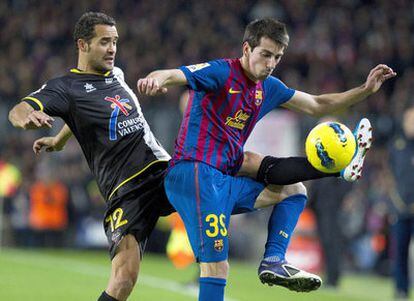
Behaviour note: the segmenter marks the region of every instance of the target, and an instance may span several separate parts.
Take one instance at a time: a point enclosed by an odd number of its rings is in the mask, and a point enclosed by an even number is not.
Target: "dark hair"
[[[250,47],[253,49],[258,46],[262,37],[266,37],[286,47],[288,46],[289,40],[289,36],[287,32],[285,24],[274,19],[270,18],[263,18],[265,19],[255,20],[249,23],[246,27],[243,39],[243,43],[247,41]]]
[[[91,39],[95,36],[95,25],[106,25],[115,26],[116,24],[115,20],[111,17],[103,13],[97,12],[85,12],[80,18],[76,24],[73,35],[74,40],[77,48],[77,43],[78,39],[83,39],[89,43]]]

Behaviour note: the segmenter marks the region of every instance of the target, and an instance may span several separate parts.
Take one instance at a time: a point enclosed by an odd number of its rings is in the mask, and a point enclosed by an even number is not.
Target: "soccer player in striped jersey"
[[[285,255],[289,240],[307,200],[306,191],[302,184],[266,187],[264,183],[244,177],[236,177],[244,160],[243,147],[245,142],[255,125],[266,113],[279,106],[302,113],[317,116],[327,114],[357,103],[378,90],[384,81],[397,75],[387,65],[379,65],[372,69],[363,85],[342,93],[313,95],[288,88],[284,83],[271,75],[288,46],[289,38],[284,24],[272,19],[255,20],[247,26],[244,37],[241,58],[216,60],[196,65],[183,66],[178,69],[157,70],[137,82],[138,92],[148,95],[166,93],[169,86],[187,85],[191,93],[176,143],[175,150],[164,183],[169,200],[179,213],[184,221],[193,250],[200,265],[200,284],[199,301],[222,301],[228,273],[228,227],[231,214],[247,212],[267,206],[274,206],[269,222],[264,258],[259,267],[259,276],[262,282],[272,285],[280,285],[296,291],[310,291],[319,288],[321,281],[319,277],[301,270],[286,262]],[[277,158],[264,160],[259,156],[253,156],[251,167],[243,174],[257,175],[268,184],[272,183],[272,174],[267,170],[274,168]],[[300,162],[294,161],[284,166],[296,166],[306,175],[312,174],[315,179],[322,176],[314,174],[311,166],[300,167]],[[357,136],[369,137],[369,123],[365,118],[357,129]],[[356,159],[361,165],[364,155],[360,155]]]

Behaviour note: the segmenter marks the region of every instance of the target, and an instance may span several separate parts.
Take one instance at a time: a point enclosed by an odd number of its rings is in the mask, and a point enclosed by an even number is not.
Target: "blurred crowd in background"
[[[76,141],[70,141],[63,152],[36,156],[32,152],[32,141],[43,135],[55,135],[63,123],[56,121],[52,130],[21,132],[12,128],[7,119],[8,110],[20,99],[40,87],[46,80],[63,74],[69,69],[76,66],[76,51],[72,33],[75,22],[85,11],[103,11],[116,19],[120,37],[116,64],[124,70],[127,83],[135,89],[136,80],[155,69],[176,67],[224,57],[238,57],[241,53],[242,39],[245,25],[256,18],[273,17],[286,23],[291,38],[289,47],[274,74],[292,88],[315,94],[342,91],[363,84],[371,68],[380,63],[388,64],[398,73],[397,78],[387,82],[379,92],[360,104],[336,115],[338,119],[352,128],[361,117],[367,116],[373,124],[375,140],[365,166],[362,179],[335,197],[336,183],[324,185],[324,192],[333,191],[331,200],[318,201],[317,197],[311,197],[310,204],[318,214],[337,214],[338,231],[333,236],[341,238],[344,248],[338,250],[344,256],[345,268],[389,274],[388,260],[394,254],[389,232],[395,213],[390,193],[393,189],[388,170],[388,148],[400,129],[399,120],[404,110],[414,99],[414,3],[408,0],[374,1],[340,0],[336,1],[308,0],[299,1],[283,0],[279,1],[221,0],[197,1],[178,0],[162,1],[90,1],[42,1],[6,0],[0,2],[0,135],[0,179],[7,179],[10,185],[3,189],[3,244],[23,246],[99,246],[104,240],[101,221],[105,207]],[[173,88],[167,95],[154,98],[139,97],[144,113],[155,134],[168,151],[172,151],[180,120],[179,99],[183,90]],[[317,123],[317,119],[296,116],[299,153],[294,155],[303,155],[303,142],[307,132]],[[241,233],[252,239],[261,219],[254,216],[233,222],[235,227],[245,227]],[[236,243],[245,243],[245,237],[232,237],[234,256],[247,257],[253,253],[245,252],[261,244],[252,244],[240,250]],[[314,236],[308,223],[304,228],[299,227],[298,234]],[[308,186],[310,193],[319,184],[316,180]]]

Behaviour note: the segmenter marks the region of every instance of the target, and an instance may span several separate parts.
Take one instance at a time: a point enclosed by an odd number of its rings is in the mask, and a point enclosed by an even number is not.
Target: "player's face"
[[[91,40],[88,46],[87,57],[88,64],[88,68],[90,71],[101,72],[105,72],[113,69],[117,47],[118,35],[117,30],[115,26],[105,25],[95,25],[95,32],[96,36]]]
[[[411,108],[406,111],[405,112],[403,118],[403,124],[402,124],[404,132],[407,138],[412,139],[414,139],[414,108]]]
[[[274,70],[280,61],[282,56],[283,56],[285,47],[266,37],[262,37],[260,40],[260,44],[253,49],[252,51],[249,45],[245,50],[245,54],[247,58],[248,62],[248,70],[246,70],[250,77],[257,80],[263,80],[267,78]]]

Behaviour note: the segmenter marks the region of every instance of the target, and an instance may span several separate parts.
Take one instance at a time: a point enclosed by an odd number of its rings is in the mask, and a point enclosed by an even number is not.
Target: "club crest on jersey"
[[[256,106],[260,106],[262,104],[263,98],[263,91],[261,90],[257,90],[255,94],[255,104]]]
[[[225,124],[231,127],[241,130],[243,130],[245,126],[247,121],[250,117],[250,115],[246,113],[242,110],[241,109],[235,113],[233,117],[229,116],[227,117],[226,122]]]
[[[89,93],[94,91],[97,90],[93,85],[93,84],[86,83],[84,86],[85,88],[86,93]]]
[[[127,103],[131,102],[127,99],[123,99],[118,95],[114,96],[116,97],[107,97],[103,98],[107,101],[111,103],[110,105],[112,109],[111,116],[109,120],[109,137],[111,141],[116,140],[117,138],[117,133],[116,129],[119,112],[122,112],[125,116],[129,116],[129,111],[132,110],[132,106]]]
[[[219,240],[215,240],[214,243],[214,249],[218,252],[224,251],[223,250],[224,246],[223,239],[217,239]]]

